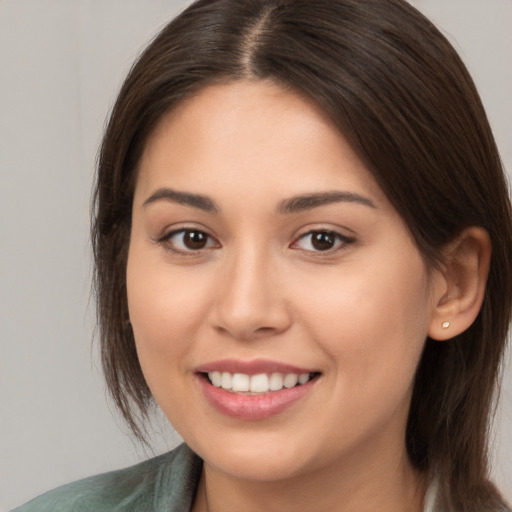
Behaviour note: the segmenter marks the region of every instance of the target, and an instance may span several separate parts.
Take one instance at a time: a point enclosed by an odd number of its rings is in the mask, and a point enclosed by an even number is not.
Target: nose
[[[215,329],[241,341],[247,341],[269,337],[279,334],[287,330],[291,324],[290,305],[285,298],[286,292],[282,280],[278,279],[279,271],[269,258],[256,254],[256,251],[248,251],[229,260],[225,261],[223,271],[219,273],[218,279],[219,285],[211,312],[211,318]]]

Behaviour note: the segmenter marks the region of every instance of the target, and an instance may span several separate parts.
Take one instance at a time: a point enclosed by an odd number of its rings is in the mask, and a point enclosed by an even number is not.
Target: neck
[[[327,467],[278,481],[250,481],[238,479],[219,471],[205,463],[194,506],[192,512],[259,512],[263,510],[270,512],[309,512],[313,510],[320,512],[372,512],[376,510],[380,512],[421,512],[423,508],[423,498],[426,486],[425,477],[411,466],[405,451],[397,457],[376,457],[374,452],[368,459],[362,460],[360,452],[356,461],[345,461],[343,465]]]

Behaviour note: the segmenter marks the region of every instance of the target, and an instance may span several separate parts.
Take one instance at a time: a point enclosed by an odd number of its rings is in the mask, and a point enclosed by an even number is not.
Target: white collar
[[[440,487],[438,478],[432,478],[426,492],[424,500],[424,512],[441,512],[438,507],[439,507],[438,497],[439,491],[439,487]]]

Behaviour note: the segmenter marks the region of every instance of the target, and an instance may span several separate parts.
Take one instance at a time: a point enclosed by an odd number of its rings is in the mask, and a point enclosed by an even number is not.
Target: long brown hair
[[[123,85],[111,115],[99,156],[92,234],[98,314],[104,370],[111,395],[137,437],[142,438],[151,395],[140,368],[128,319],[125,274],[132,204],[137,165],[145,144],[161,117],[182,100],[209,84],[244,79],[249,80],[270,79],[310,97],[338,126],[405,221],[428,265],[438,264],[442,248],[468,226],[484,227],[491,237],[493,252],[485,299],[478,318],[466,332],[443,344],[428,339],[418,368],[407,428],[407,448],[412,463],[421,470],[436,470],[454,510],[475,511],[497,510],[502,501],[488,480],[487,447],[489,424],[510,318],[512,299],[512,223],[508,192],[498,152],[477,91],[463,63],[449,43],[429,21],[403,0],[198,0],[162,30],[137,61]]]

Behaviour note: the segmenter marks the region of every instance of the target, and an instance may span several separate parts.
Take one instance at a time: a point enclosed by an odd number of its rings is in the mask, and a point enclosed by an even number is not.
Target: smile
[[[321,376],[321,372],[265,360],[246,361],[234,360],[224,360],[210,363],[196,368],[196,381],[199,385],[203,395],[214,408],[223,415],[234,419],[247,421],[264,420],[279,415],[307,397],[317,385]]]
[[[261,394],[279,391],[284,388],[288,389],[305,384],[317,374],[313,373],[283,373],[275,372],[270,374],[262,373],[252,375],[241,373],[235,373],[215,371],[207,373],[208,380],[214,386],[233,393]]]

